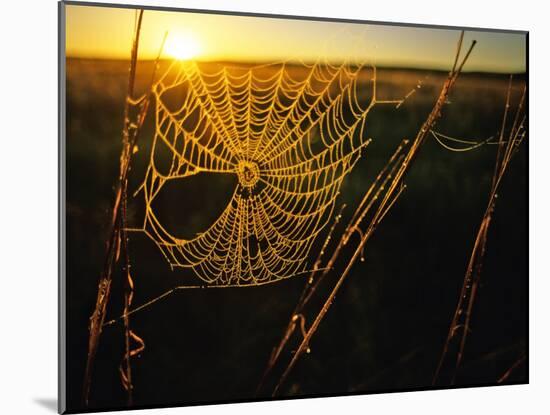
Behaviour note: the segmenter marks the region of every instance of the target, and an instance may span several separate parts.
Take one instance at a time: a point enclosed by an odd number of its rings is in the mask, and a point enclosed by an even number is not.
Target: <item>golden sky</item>
[[[140,44],[140,57],[146,59],[155,58],[165,32],[169,31],[164,57],[194,58],[201,60],[234,60],[267,61],[290,59],[314,60],[321,57],[336,61],[350,59],[371,62],[377,65],[444,69],[448,69],[453,58],[459,34],[458,30],[406,27],[386,25],[309,21],[288,19],[146,10],[144,14]],[[67,55],[71,57],[124,58],[129,57],[136,10],[131,9],[77,5],[66,5],[66,43]],[[526,35],[519,33],[476,31],[466,31],[465,44],[469,45],[471,39],[476,39],[478,44],[466,66],[466,71],[513,72],[524,72],[526,59]]]

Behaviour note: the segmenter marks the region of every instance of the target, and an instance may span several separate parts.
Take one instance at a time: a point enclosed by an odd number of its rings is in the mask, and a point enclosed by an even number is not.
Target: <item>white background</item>
[[[57,3],[53,0],[12,0],[2,2],[0,19],[0,272],[0,413],[53,413],[57,389],[57,55]],[[545,245],[548,233],[548,176],[549,134],[548,121],[550,117],[548,80],[549,61],[548,11],[543,1],[484,1],[406,0],[376,1],[338,0],[322,3],[310,0],[231,1],[197,0],[180,1],[140,0],[140,4],[310,16],[336,17],[384,21],[443,24],[530,30],[530,292],[530,385],[459,390],[260,403],[158,410],[154,413],[216,414],[221,413],[258,414],[277,414],[281,412],[334,413],[368,413],[449,414],[490,412],[501,414],[548,413],[550,385],[549,302],[548,249]]]

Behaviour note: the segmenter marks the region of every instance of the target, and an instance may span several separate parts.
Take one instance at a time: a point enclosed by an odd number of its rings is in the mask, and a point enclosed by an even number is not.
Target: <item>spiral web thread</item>
[[[235,66],[174,61],[156,84],[153,91],[156,99],[156,128],[148,167],[142,188],[145,198],[145,218],[142,230],[153,240],[172,267],[192,268],[201,279],[210,285],[232,286],[270,283],[305,272],[307,256],[315,239],[331,218],[343,179],[351,170],[371,140],[365,138],[366,116],[376,104],[402,102],[376,100],[376,70],[373,66],[347,64],[335,65],[319,61],[312,64],[283,62],[264,65]],[[162,225],[152,204],[167,182],[205,173],[237,175],[238,183],[226,208],[208,229],[187,240],[178,238]],[[160,156],[168,153],[168,162]]]

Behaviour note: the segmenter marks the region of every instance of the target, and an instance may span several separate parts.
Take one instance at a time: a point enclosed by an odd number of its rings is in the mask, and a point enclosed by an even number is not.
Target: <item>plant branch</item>
[[[143,10],[139,10],[137,17],[130,59],[128,83],[124,109],[124,124],[122,132],[122,148],[120,158],[120,170],[113,204],[112,213],[106,245],[105,261],[99,281],[95,307],[90,319],[88,349],[84,379],[82,397],[84,405],[88,407],[92,376],[93,366],[99,343],[108,303],[110,298],[113,275],[122,253],[125,259],[127,278],[125,298],[125,308],[130,304],[133,291],[133,283],[131,279],[127,246],[127,238],[125,230],[125,221],[127,186],[127,179],[131,164],[133,150],[146,115],[148,106],[148,96],[142,101],[134,101],[137,60],[141,27],[143,16]],[[126,319],[125,323],[126,343],[126,356],[130,356],[129,343],[130,337],[139,339],[129,328],[129,323]],[[131,111],[135,102],[139,102],[140,106],[136,122],[131,121]],[[131,373],[128,361],[124,376],[131,383]],[[131,403],[131,387],[129,391],[128,402]]]
[[[434,386],[439,380],[446,363],[452,365],[450,383],[454,385],[460,365],[463,359],[466,342],[470,327],[473,308],[479,287],[483,262],[485,256],[488,233],[495,207],[498,189],[515,149],[520,145],[524,137],[523,125],[525,118],[521,116],[526,93],[526,87],[523,91],[508,138],[505,141],[505,132],[509,113],[512,85],[512,75],[508,84],[505,107],[499,137],[499,142],[488,202],[477,233],[466,271],[458,302],[449,329],[447,336],[432,382]]]
[[[336,295],[357,260],[361,255],[367,242],[403,190],[402,180],[409,169],[428,133],[441,115],[441,111],[454,84],[475,44],[474,40],[457,69],[456,65],[459,60],[463,36],[463,31],[460,37],[453,67],[443,86],[439,96],[432,110],[423,124],[401,162],[396,173],[392,178],[389,187],[369,223],[367,230],[362,234],[361,239],[353,255],[337,281],[327,299],[303,339],[299,347],[281,376],[271,396],[276,396],[298,360],[307,348],[310,341],[333,302]]]

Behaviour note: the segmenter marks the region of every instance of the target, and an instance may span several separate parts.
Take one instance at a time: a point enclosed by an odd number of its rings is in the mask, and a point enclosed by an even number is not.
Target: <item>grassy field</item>
[[[367,246],[365,261],[356,265],[310,346],[312,352],[300,361],[284,391],[285,395],[310,395],[418,389],[429,386],[448,330],[475,237],[487,201],[497,147],[488,145],[466,153],[449,152],[429,137],[406,180],[408,188]],[[272,348],[279,339],[305,282],[298,277],[261,287],[176,293],[132,318],[133,329],[145,340],[146,350],[133,364],[135,405],[149,405],[251,399]],[[124,103],[128,72],[126,61],[67,60],[67,299],[69,408],[79,408],[87,346],[88,318],[93,310],[119,163]],[[480,291],[458,386],[493,384],[527,348],[527,145],[523,144],[502,184],[489,239]],[[369,114],[367,133],[374,140],[354,170],[343,182],[341,201],[348,204],[347,215],[351,214],[367,187],[403,138],[413,138],[435,102],[446,73],[431,71],[378,68],[379,99],[400,99],[414,88],[416,92],[400,107],[380,105]],[[455,137],[482,140],[496,134],[500,128],[508,78],[502,75],[464,73],[459,79],[436,130]],[[167,222],[184,229],[206,227],[228,200],[228,179],[215,178],[206,182],[191,177],[170,195],[170,205],[164,207]],[[134,304],[140,304],[174,286],[197,282],[191,270],[172,271],[154,244],[145,235],[131,234],[129,245],[136,288]],[[117,370],[124,352],[120,327],[105,328],[95,368],[92,398],[94,408],[123,407],[124,395]],[[155,124],[150,112],[141,136],[130,179],[131,193],[143,180]],[[143,219],[143,202],[139,195],[129,200],[129,221],[137,227]],[[142,90],[151,76],[151,62],[138,64],[138,89]],[[525,77],[516,76],[511,98],[517,102]],[[113,297],[110,317],[121,315],[122,296]],[[525,369],[520,369],[509,380],[513,382],[527,381]],[[115,278],[115,290],[121,290],[121,278]],[[337,263],[337,272],[346,263]]]

